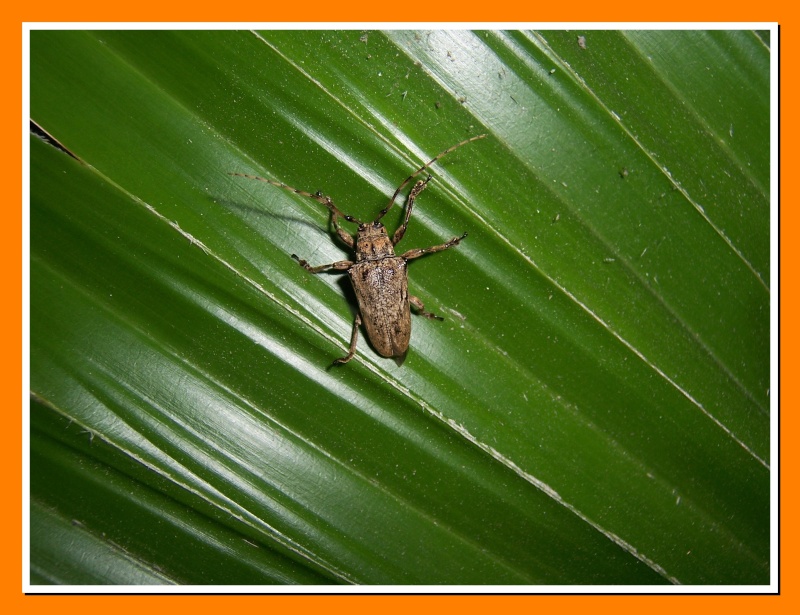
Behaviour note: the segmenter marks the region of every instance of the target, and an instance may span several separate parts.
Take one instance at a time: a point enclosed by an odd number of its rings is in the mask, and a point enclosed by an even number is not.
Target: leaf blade
[[[34,144],[38,189],[33,210],[34,392],[135,459],[141,459],[213,508],[245,520],[246,531],[331,579],[365,583],[746,582],[768,576],[768,422],[760,387],[765,372],[731,367],[733,357],[760,362],[765,320],[742,342],[722,346],[725,331],[702,321],[703,277],[691,269],[693,251],[716,250],[723,256],[710,275],[727,294],[714,300],[721,323],[739,325],[768,305],[768,295],[680,193],[669,195],[671,211],[635,216],[632,204],[610,208],[618,199],[653,200],[665,175],[574,76],[538,90],[552,76],[542,58],[566,59],[565,36],[557,53],[545,36],[455,33],[370,35],[366,45],[353,33],[148,33],[146,46],[137,33],[48,33],[33,55],[34,118],[93,166],[84,172],[63,163]],[[414,144],[420,161],[476,130],[483,122],[494,135],[441,161],[403,243],[427,246],[467,229],[471,235],[457,250],[413,264],[410,284],[432,310],[453,316],[444,324],[415,322],[409,362],[395,370],[362,345],[359,361],[338,372],[322,369],[343,347],[350,317],[333,278],[310,279],[287,256],[291,251],[327,263],[341,253],[310,225],[325,222],[318,204],[227,177],[226,171],[255,171],[312,191],[314,180],[365,219],[417,164],[393,142]],[[641,264],[642,243],[656,240],[661,219],[680,229],[689,251],[670,244],[654,265]],[[642,162],[641,179],[618,175],[617,152]],[[528,105],[552,120],[530,128],[524,109]],[[402,135],[377,131],[408,112]],[[536,147],[538,135],[559,135],[556,151]],[[725,300],[742,283],[753,306]],[[102,138],[113,130],[128,146],[124,154]],[[566,119],[550,109],[559,96],[570,112]],[[689,558],[673,544],[676,538],[702,557]],[[481,75],[456,71],[471,62],[485,68]],[[675,273],[654,283],[648,267]],[[65,114],[61,107],[93,110],[82,117]],[[414,74],[406,96],[394,84]],[[630,238],[637,223],[650,237]],[[113,104],[103,105],[100,93],[114,92]],[[386,74],[386,83],[374,78],[376,65]],[[495,110],[477,96],[482,86]],[[610,34],[609,49],[626,40]],[[336,79],[351,75],[344,92]]]

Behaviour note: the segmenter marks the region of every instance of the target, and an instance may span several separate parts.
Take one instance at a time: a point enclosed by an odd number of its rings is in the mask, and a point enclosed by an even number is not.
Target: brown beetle
[[[463,141],[443,151],[404,180],[394,193],[389,203],[372,222],[363,222],[352,216],[343,214],[328,196],[306,192],[276,181],[256,176],[238,173],[230,174],[266,182],[315,200],[329,209],[335,231],[342,241],[355,252],[356,262],[347,260],[314,267],[296,256],[292,255],[304,269],[314,274],[330,270],[347,272],[353,285],[359,309],[355,316],[349,350],[346,356],[335,360],[333,364],[345,364],[355,356],[359,326],[364,323],[368,337],[376,351],[384,357],[394,357],[400,365],[408,349],[411,329],[410,305],[414,306],[420,315],[433,319],[443,319],[425,310],[423,301],[408,293],[407,262],[423,255],[442,251],[459,244],[468,234],[454,237],[446,243],[422,249],[414,249],[397,256],[394,249],[405,233],[417,197],[426,187],[430,177],[416,182],[409,194],[403,223],[390,239],[381,219],[392,207],[401,190],[415,177],[443,156],[468,143],[486,137],[482,134]],[[355,238],[340,226],[339,219],[358,224],[358,229]]]

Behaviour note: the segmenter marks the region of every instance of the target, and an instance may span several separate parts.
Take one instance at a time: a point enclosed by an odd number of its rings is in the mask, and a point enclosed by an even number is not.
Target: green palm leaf
[[[769,583],[769,39],[754,32],[588,32],[583,40],[565,32],[32,32],[31,36],[31,117],[79,160],[31,138],[31,454],[31,581],[35,583],[132,583],[629,584]],[[371,220],[403,178],[445,147],[485,131],[489,138],[464,146],[435,165],[400,248],[425,247],[469,231],[460,247],[412,263],[409,286],[444,323],[414,318],[410,354],[402,366],[380,358],[362,338],[357,359],[338,369],[328,365],[346,350],[354,308],[352,293],[337,275],[307,275],[288,255],[295,253],[316,265],[347,258],[326,228],[328,212],[315,201],[228,173],[252,173],[329,195],[350,215]],[[402,220],[399,210],[386,217],[391,229]]]

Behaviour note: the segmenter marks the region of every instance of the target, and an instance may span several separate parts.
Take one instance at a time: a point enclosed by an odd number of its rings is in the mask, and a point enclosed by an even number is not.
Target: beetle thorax
[[[373,260],[394,256],[394,247],[383,224],[378,221],[360,224],[357,232],[355,249],[357,262]]]

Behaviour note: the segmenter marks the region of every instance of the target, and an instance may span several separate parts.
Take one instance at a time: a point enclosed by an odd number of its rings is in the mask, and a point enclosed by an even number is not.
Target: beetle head
[[[392,243],[383,224],[376,220],[376,221],[359,224],[355,244],[356,262],[374,260],[394,255],[394,248]]]

